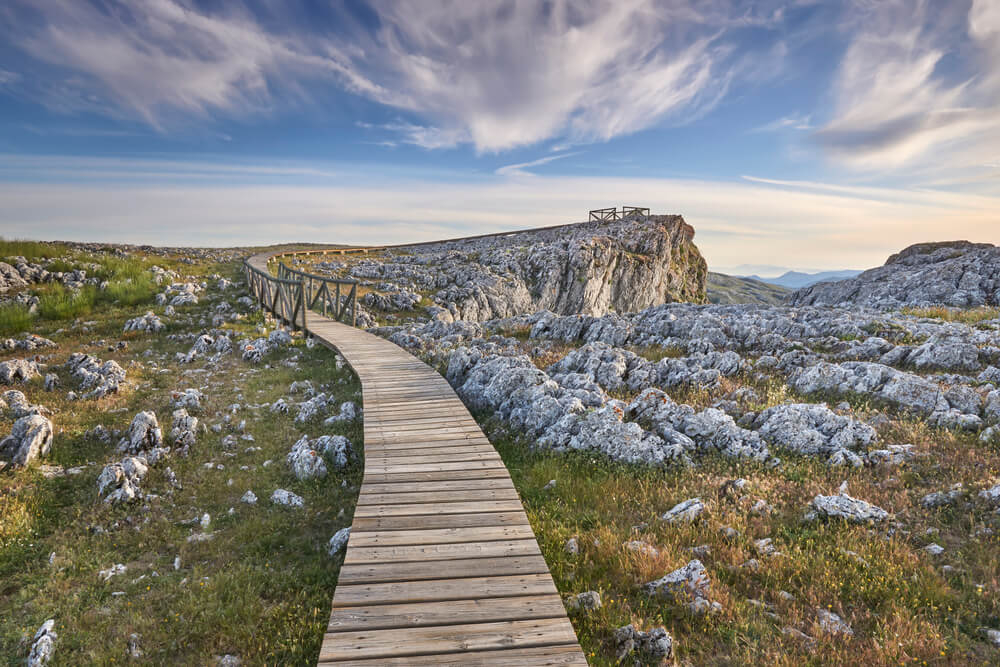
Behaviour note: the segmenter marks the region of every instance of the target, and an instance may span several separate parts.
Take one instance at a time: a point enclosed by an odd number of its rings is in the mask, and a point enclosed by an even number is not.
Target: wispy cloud
[[[528,168],[547,164],[557,160],[580,154],[580,151],[542,157],[532,161],[503,166],[495,170],[496,174],[504,176],[534,176],[533,172],[527,171]]]
[[[399,93],[400,106],[432,120],[441,135],[456,143],[471,143],[480,151],[500,151],[563,136],[571,142],[602,141],[649,127],[672,117],[694,116],[715,104],[730,82],[726,61],[731,52],[719,23],[732,17],[695,10],[697,3],[664,3],[651,0],[593,0],[584,4],[559,0],[543,5],[532,2],[473,2],[461,3],[428,0],[418,3],[375,2],[381,28],[352,64],[369,79]],[[405,125],[399,130],[413,142],[433,146],[449,145],[435,136],[425,142],[426,127],[415,133]]]
[[[282,105],[293,106],[309,98],[306,81],[324,77],[356,92],[389,102],[398,101],[394,94],[359,76],[347,64],[348,60],[333,41],[312,39],[308,34],[284,34],[266,29],[250,12],[238,4],[223,12],[210,13],[180,0],[138,0],[126,3],[114,0],[99,5],[86,1],[60,0],[32,3],[17,0],[1,17],[8,41],[39,61],[71,73],[30,90],[29,94],[58,111],[94,111],[117,117],[136,117],[161,130],[181,118],[206,117],[215,112],[243,115],[273,112],[279,92]]]
[[[813,129],[810,115],[791,114],[777,119],[771,122],[753,129],[752,132],[773,132],[783,130],[808,130]]]
[[[815,134],[820,143],[835,159],[852,168],[868,170],[901,169],[930,172],[979,166],[1000,149],[1000,8],[995,0],[930,4],[923,0],[887,0],[876,3],[859,3],[849,22],[853,35],[838,72],[834,88],[836,103],[833,118]]]
[[[728,0],[627,0],[472,2],[433,0],[410,3],[373,0],[376,29],[359,21],[345,5],[334,8],[344,29],[327,31],[263,20],[270,13],[227,2],[212,11],[181,0],[110,0],[99,4],[78,0],[50,0],[44,3],[15,0],[4,27],[12,44],[39,61],[68,73],[33,95],[59,111],[87,110],[123,117],[137,117],[161,131],[177,121],[226,114],[241,116],[274,113],[315,99],[312,81],[338,87],[413,116],[382,127],[403,142],[433,149],[471,143],[478,151],[500,151],[552,139],[570,143],[604,141],[661,123],[689,121],[717,105],[738,72],[736,31],[781,23],[780,2],[771,0],[752,12]]]

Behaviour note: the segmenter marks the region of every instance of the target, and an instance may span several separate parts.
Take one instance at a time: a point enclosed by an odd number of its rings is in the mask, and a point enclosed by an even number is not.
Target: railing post
[[[356,303],[357,305],[357,296],[356,291],[357,287],[356,285],[352,287],[351,294],[352,305],[351,308],[351,313],[352,317],[351,326],[356,326],[357,316]]]

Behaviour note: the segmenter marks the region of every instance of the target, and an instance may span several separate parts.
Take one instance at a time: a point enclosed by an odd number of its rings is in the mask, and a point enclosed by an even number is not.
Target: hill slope
[[[792,290],[751,278],[738,277],[709,271],[707,282],[707,299],[709,303],[726,305],[737,304],[779,305],[785,302]]]

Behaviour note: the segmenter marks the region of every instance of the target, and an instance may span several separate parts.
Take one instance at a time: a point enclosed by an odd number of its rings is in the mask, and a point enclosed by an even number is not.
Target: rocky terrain
[[[817,293],[867,281],[881,294],[838,306],[662,303],[634,312],[567,314],[545,310],[476,321],[456,319],[452,311],[432,306],[423,313],[401,310],[373,330],[437,366],[498,442],[511,442],[506,453],[531,470],[560,470],[549,462],[563,456],[563,475],[547,479],[527,473],[522,483],[541,495],[530,513],[566,541],[540,536],[555,572],[563,572],[579,634],[600,641],[615,658],[699,655],[675,632],[700,618],[737,619],[746,607],[763,610],[768,625],[786,652],[823,655],[819,662],[897,664],[896,656],[925,655],[914,649],[868,653],[841,637],[865,637],[882,642],[886,619],[928,603],[839,593],[837,584],[821,593],[809,584],[790,592],[782,581],[799,575],[804,546],[789,535],[818,529],[836,558],[854,559],[869,574],[895,580],[909,568],[948,592],[946,607],[972,614],[971,602],[995,568],[983,559],[996,548],[1000,486],[1000,312],[991,307],[990,246],[916,246],[893,257],[879,276],[817,286],[798,293]],[[636,470],[668,470],[667,506],[642,505],[624,513],[613,505],[600,520],[601,489],[628,488],[618,499],[649,493],[629,480],[643,472],[613,472],[585,484],[602,460]],[[992,612],[963,622],[977,625],[959,642],[936,639],[934,657],[941,663],[990,663],[996,656],[988,652],[1000,621]],[[957,283],[982,296],[971,300],[932,284],[922,296],[914,285],[936,273],[939,262],[964,267]],[[633,579],[617,580],[601,562],[619,562],[622,553],[604,544],[609,536],[635,558]],[[575,506],[587,497],[575,520],[546,519],[560,502]],[[602,601],[611,595],[624,601],[632,616],[603,611]],[[647,617],[672,619],[673,628],[634,620]],[[710,662],[733,653],[701,654]],[[951,303],[979,308],[941,308]]]
[[[509,469],[588,659],[597,664],[996,664],[1000,644],[1000,319],[988,272],[996,247],[916,245],[856,279],[800,290],[795,305],[705,303],[705,266],[680,218],[658,217],[557,229],[299,261],[301,267],[362,280],[363,324],[438,368],[481,422]],[[236,251],[77,246],[60,246],[55,257],[5,257],[25,283],[9,289],[0,348],[0,580],[0,652],[13,664],[182,658],[198,665],[314,662],[360,479],[362,402],[356,381],[337,355],[274,326],[245,293]],[[943,266],[955,282],[912,295]],[[77,275],[80,285],[24,275]]]
[[[340,357],[276,326],[247,295],[239,265],[248,250],[140,248],[99,244],[40,244],[0,242],[0,259],[18,270],[0,311],[0,523],[0,665],[89,664],[314,664],[360,480],[362,441],[359,385]]]
[[[657,215],[610,222],[593,222],[532,231],[390,249],[358,261],[330,262],[316,266],[314,270],[356,279],[379,293],[362,302],[368,309],[401,310],[424,304],[444,309],[454,320],[481,321],[546,309],[557,313],[602,315],[609,312],[628,312],[667,302],[684,301],[701,302],[705,300],[706,264],[692,241],[695,231],[679,216]]]
[[[854,278],[835,282],[824,282],[797,291],[790,297],[790,303],[797,306],[808,305],[825,306],[852,305],[883,309],[896,309],[906,307],[948,306],[961,308],[1000,305],[1000,248],[990,243],[948,242],[915,244],[890,257],[883,266],[868,270]]]

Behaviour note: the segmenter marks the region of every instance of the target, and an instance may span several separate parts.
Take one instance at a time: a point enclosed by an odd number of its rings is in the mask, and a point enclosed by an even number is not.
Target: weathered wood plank
[[[336,664],[344,666],[369,667],[376,665],[395,666],[422,666],[431,665],[445,667],[461,666],[466,667],[483,667],[492,666],[515,667],[554,667],[561,666],[586,667],[587,663],[578,646],[572,645],[509,649],[493,651],[466,652],[447,654],[437,654],[391,658],[385,657],[361,660],[351,660],[337,661]],[[329,662],[320,664],[334,664]]]
[[[378,563],[397,561],[439,561],[457,559],[482,558],[493,558],[505,556],[521,556],[540,555],[539,548],[533,537],[517,540],[397,546],[351,547],[345,557],[345,564]],[[448,569],[439,565],[438,578],[444,577],[453,578],[453,573]],[[479,574],[492,574],[487,569]]]
[[[504,540],[535,538],[529,525],[510,525],[508,526],[493,526],[450,528],[422,529],[391,531],[352,532],[350,536],[349,547],[393,546],[417,544],[442,544],[454,542]]]
[[[355,515],[352,524],[352,532],[356,530],[361,532],[411,530],[446,528],[529,525],[527,518],[522,509],[515,512],[497,512],[439,515],[360,517]]]
[[[362,489],[362,493],[380,494],[403,493],[422,491],[434,492],[439,491],[478,489],[514,489],[512,482],[505,478],[489,479],[429,481],[412,483],[401,482],[397,483],[365,483]]]
[[[565,614],[563,603],[557,596],[547,595],[424,603],[334,608],[327,630],[333,632],[474,623],[502,621],[508,619],[526,619],[559,617]]]
[[[550,619],[517,620],[491,623],[348,632],[336,633],[336,645],[325,643],[320,653],[320,660],[344,660],[358,658],[405,656],[437,653],[568,644],[575,642],[575,635],[567,617]]]
[[[518,500],[519,496],[514,489],[470,489],[468,490],[446,491],[423,491],[410,493],[376,494],[364,492],[359,497],[357,505],[385,505],[415,503],[466,502],[473,501],[478,502],[498,500]]]
[[[419,503],[384,505],[359,505],[355,511],[355,517],[375,517],[421,515],[429,514],[436,515],[477,513],[514,512],[523,510],[519,500],[509,500],[472,501],[440,503]]]
[[[334,598],[334,607],[413,602],[478,599],[527,595],[558,594],[550,575],[533,574],[528,575],[485,577],[462,579],[443,579],[419,581],[337,586]]]
[[[422,560],[402,562],[370,563],[353,563],[343,565],[339,574],[338,585],[345,585],[367,583],[382,583],[396,581],[414,581],[441,578],[443,569],[450,578],[464,578],[487,575],[493,576],[527,574],[543,574],[548,572],[544,559],[540,554],[526,556],[506,555],[488,558],[454,559],[443,561],[428,561]]]

